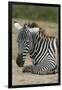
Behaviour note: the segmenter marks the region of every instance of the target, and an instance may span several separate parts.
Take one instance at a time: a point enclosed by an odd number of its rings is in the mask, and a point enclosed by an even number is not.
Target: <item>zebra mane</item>
[[[32,23],[24,24],[24,29],[26,26],[26,25],[30,28],[39,28],[39,32],[45,34],[45,30],[41,27],[38,27],[40,26],[36,23],[34,22]]]

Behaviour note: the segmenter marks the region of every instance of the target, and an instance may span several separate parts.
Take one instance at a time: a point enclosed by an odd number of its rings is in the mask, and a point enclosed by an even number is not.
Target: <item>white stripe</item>
[[[56,39],[54,39],[54,45],[56,54],[57,52],[56,41]]]
[[[47,49],[42,58],[42,56],[40,57],[41,59],[40,58],[38,63],[42,63],[47,57],[48,56]],[[45,54],[47,54],[45,55]],[[43,59],[42,59],[43,58]]]
[[[41,52],[44,41],[45,40],[43,40],[40,50],[37,55],[34,59],[35,61],[36,59],[39,55]],[[41,42],[40,40],[39,42]],[[39,47],[39,44],[38,45]]]
[[[53,53],[54,55],[54,51],[52,47],[52,40],[53,42],[53,44],[55,39],[53,40],[53,38],[51,38],[50,45],[51,50]]]
[[[40,57],[43,62],[42,58],[44,58],[42,57],[46,58],[44,57],[47,51],[47,48],[45,52],[44,51],[46,47],[46,41],[43,49],[43,50],[41,54],[36,61],[37,63],[38,59],[40,63]],[[42,46],[41,45],[41,47],[42,47]],[[44,53],[44,54],[43,55],[43,53]]]

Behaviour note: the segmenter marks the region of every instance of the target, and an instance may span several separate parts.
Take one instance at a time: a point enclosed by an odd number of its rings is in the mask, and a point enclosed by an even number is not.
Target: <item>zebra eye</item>
[[[24,42],[25,44],[25,39]]]

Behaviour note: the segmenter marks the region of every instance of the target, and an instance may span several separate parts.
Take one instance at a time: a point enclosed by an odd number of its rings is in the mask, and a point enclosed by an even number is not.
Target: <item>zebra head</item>
[[[16,29],[19,31],[17,41],[18,42],[18,56],[17,56],[16,62],[19,67],[23,67],[25,61],[25,58],[28,52],[29,53],[30,50],[33,48],[33,34],[35,36],[35,33],[37,33],[39,29],[38,28],[29,27],[29,25],[26,24],[24,24],[24,26],[21,26],[19,23],[16,22],[14,22],[14,25],[15,25]],[[37,29],[35,30],[35,29]],[[36,31],[36,32],[35,32]]]

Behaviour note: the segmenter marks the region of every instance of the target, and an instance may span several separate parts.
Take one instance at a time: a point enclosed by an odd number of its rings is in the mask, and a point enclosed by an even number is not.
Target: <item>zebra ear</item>
[[[22,28],[22,26],[16,21],[14,21],[14,26],[17,31],[21,30]]]

